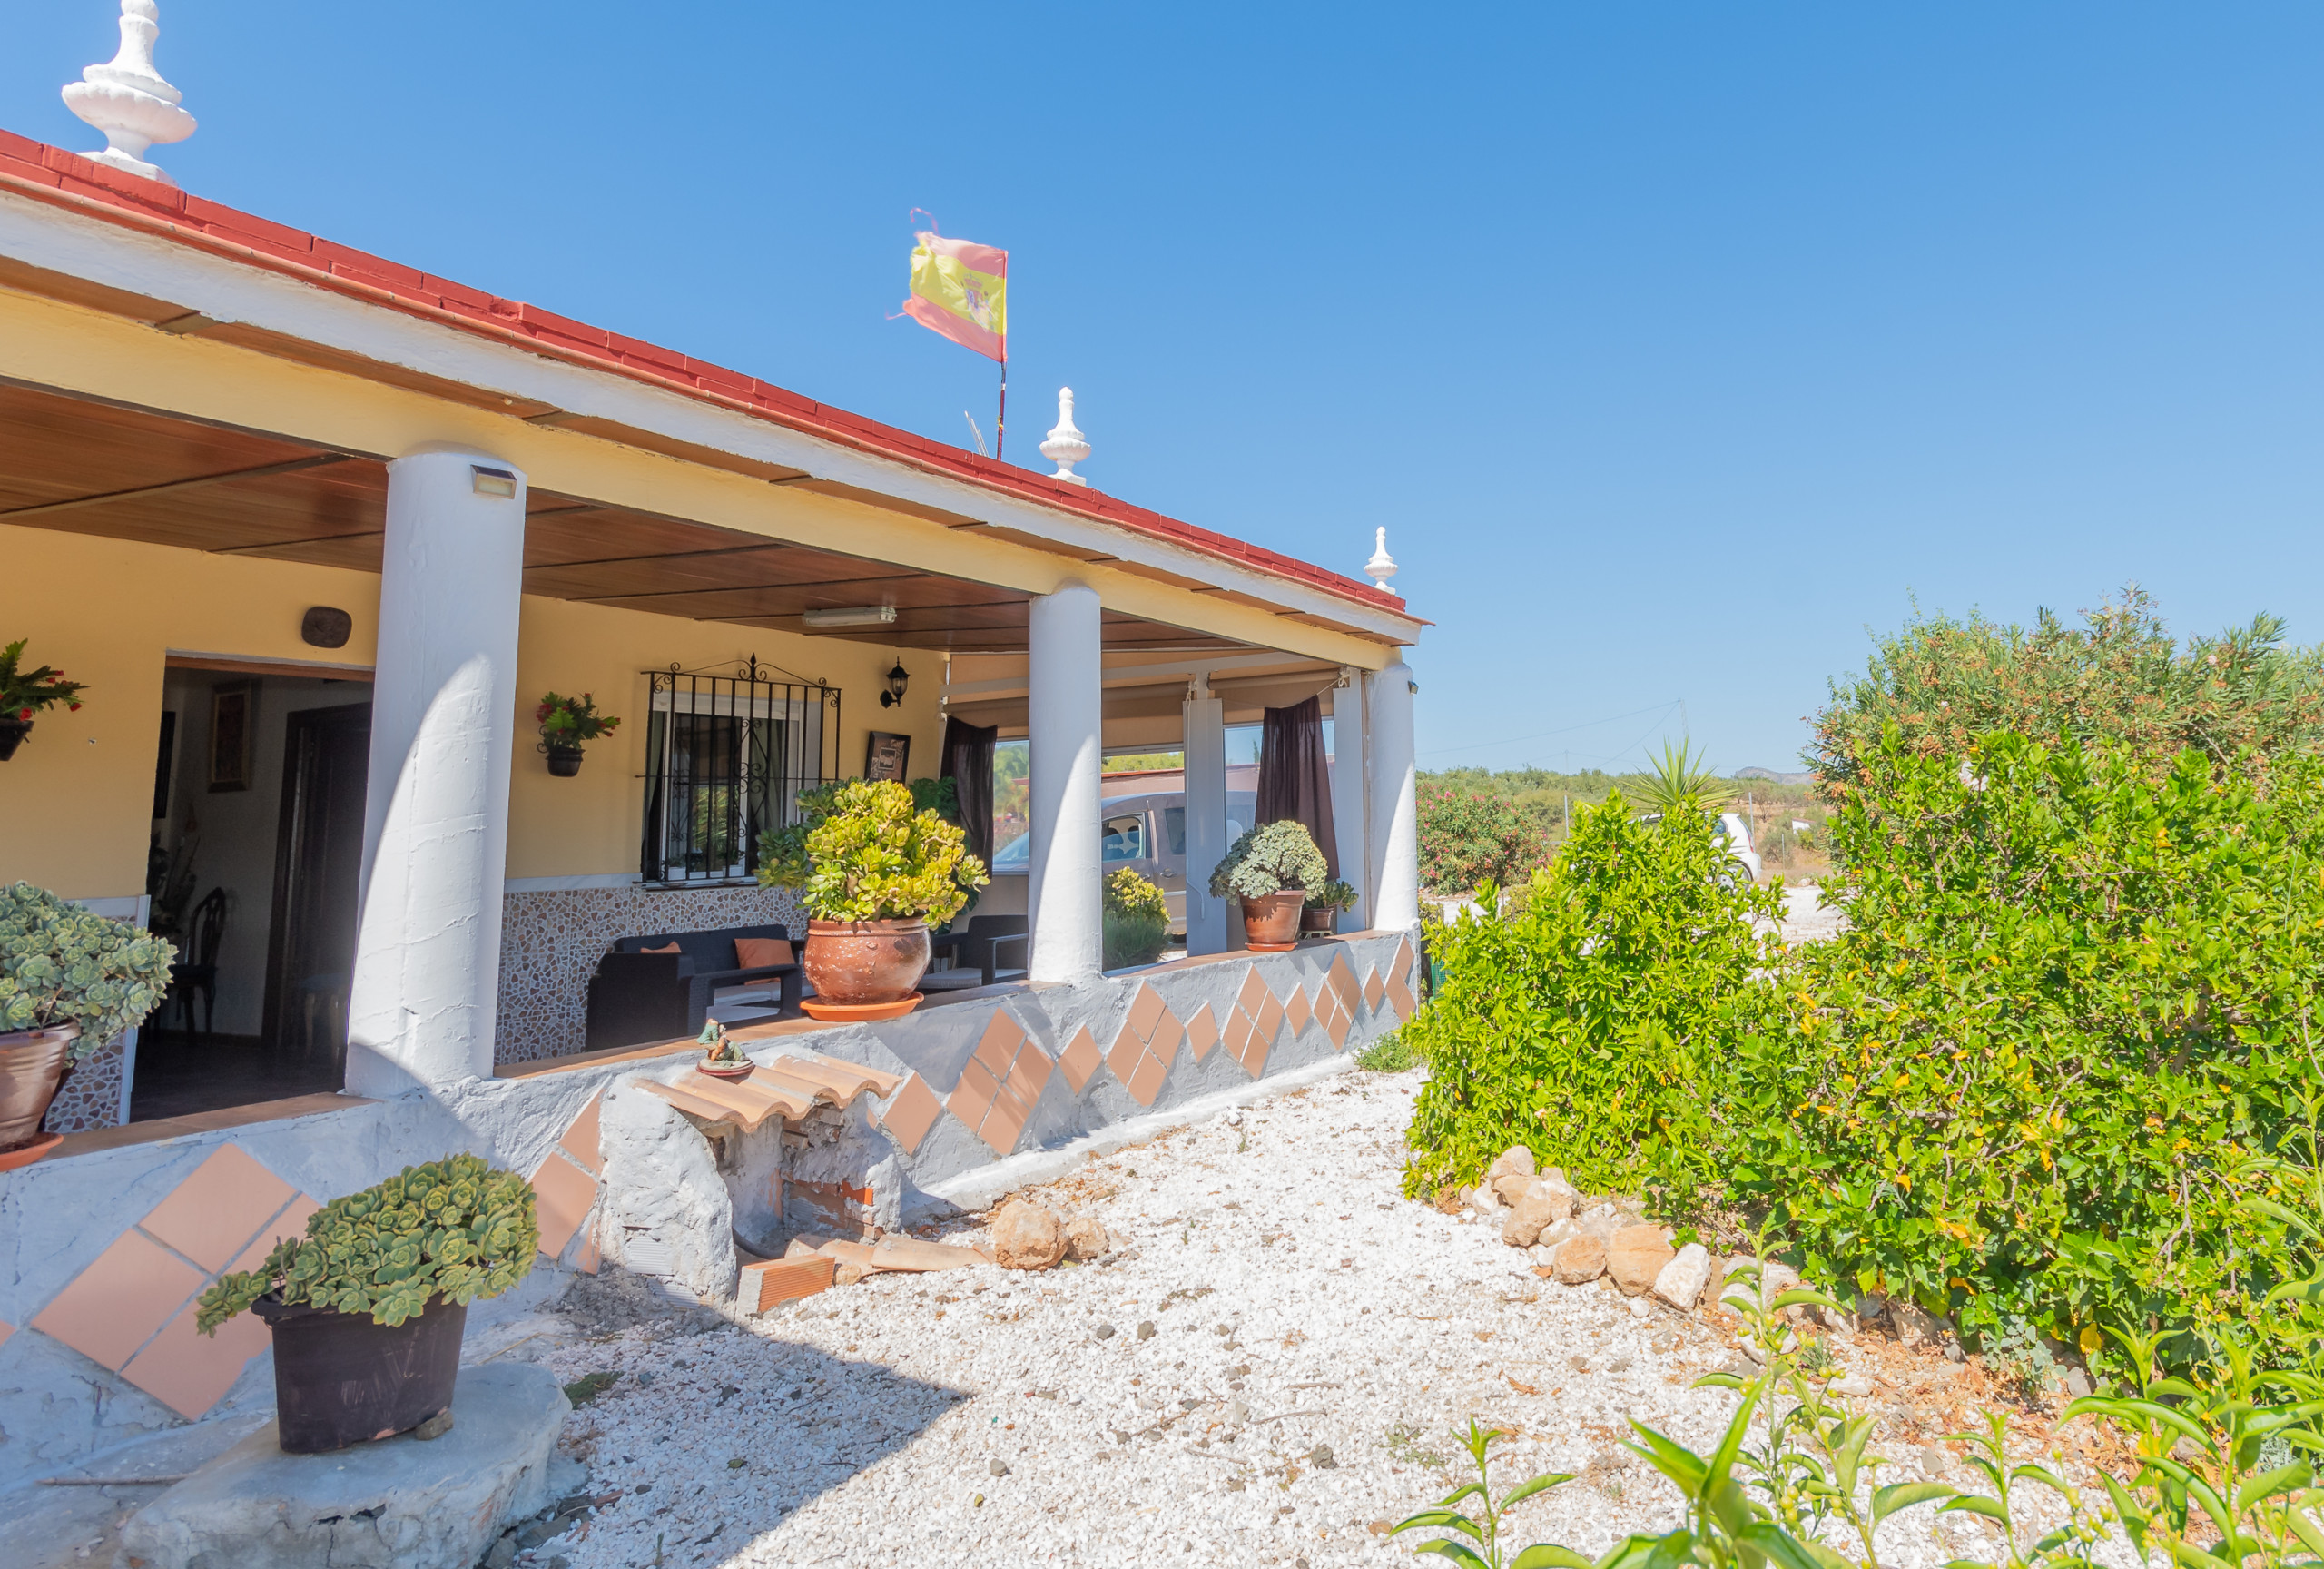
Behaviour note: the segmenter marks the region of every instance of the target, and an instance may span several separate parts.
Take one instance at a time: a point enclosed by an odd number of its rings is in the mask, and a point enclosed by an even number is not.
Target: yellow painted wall
[[[164,664],[172,652],[370,666],[376,646],[378,580],[373,575],[0,525],[0,642],[29,637],[26,656],[90,684],[81,711],[49,710],[0,775],[0,883],[25,879],[73,898],[133,897],[143,889]],[[638,861],[649,667],[724,667],[750,656],[842,688],[838,771],[860,774],[870,731],[910,733],[911,775],[934,775],[939,762],[940,660],[917,652],[901,657],[913,680],[900,709],[881,709],[877,696],[895,653],[872,645],[716,625],[527,597],[521,603],[517,709],[507,875],[532,878],[635,873]],[[564,780],[548,775],[532,715],[541,692],[594,692],[601,708],[625,719],[615,735],[589,745],[580,775]],[[300,617],[313,605],[336,605],[354,617],[355,632],[343,650],[316,650],[299,640]]]

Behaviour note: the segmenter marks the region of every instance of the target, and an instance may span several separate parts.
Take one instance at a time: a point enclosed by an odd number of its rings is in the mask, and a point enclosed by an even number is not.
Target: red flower
[[[34,714],[34,710],[28,706],[22,709],[19,715],[20,719],[27,721],[32,720]]]
[[[76,701],[68,705],[68,711],[77,711],[82,707],[82,704]]]

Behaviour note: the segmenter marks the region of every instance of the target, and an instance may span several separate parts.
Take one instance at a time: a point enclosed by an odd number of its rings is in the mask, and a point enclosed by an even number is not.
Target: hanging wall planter
[[[12,715],[0,718],[0,762],[7,761],[14,756],[18,747],[33,730],[32,721]]]
[[[27,639],[19,639],[0,648],[0,763],[11,759],[31,733],[34,715],[53,706],[62,703],[72,712],[82,707],[77,696],[85,689],[85,684],[64,679],[61,672],[44,665],[24,670],[21,661]]]
[[[538,748],[546,757],[550,775],[566,778],[576,776],[582,763],[582,743],[610,733],[622,722],[616,717],[598,714],[590,693],[576,699],[549,692],[542,697],[536,713],[542,738]]]

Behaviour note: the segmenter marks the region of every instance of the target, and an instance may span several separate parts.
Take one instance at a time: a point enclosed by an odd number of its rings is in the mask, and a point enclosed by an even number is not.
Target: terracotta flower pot
[[[1241,901],[1246,948],[1262,951],[1287,949],[1295,945],[1306,894],[1304,889],[1288,889],[1260,898],[1243,897]]]
[[[1332,934],[1335,933],[1339,911],[1333,907],[1305,906],[1302,911],[1299,928],[1303,934]]]
[[[911,999],[931,960],[931,941],[925,919],[849,922],[810,919],[808,942],[801,961],[805,979],[813,985],[819,1000],[842,1005],[891,1003]]]
[[[70,1044],[79,1036],[78,1025],[69,1023],[41,1030],[0,1033],[0,1150],[25,1143],[36,1137],[43,1120],[61,1084]]]

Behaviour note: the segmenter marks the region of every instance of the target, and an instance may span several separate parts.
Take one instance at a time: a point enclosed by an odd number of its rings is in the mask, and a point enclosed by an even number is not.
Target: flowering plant
[[[618,717],[599,715],[591,694],[585,693],[576,699],[549,692],[540,700],[536,715],[543,738],[552,745],[574,745],[609,734],[622,723]]]
[[[0,648],[0,717],[29,722],[37,713],[58,703],[64,703],[71,712],[83,706],[76,696],[86,688],[84,684],[64,679],[62,672],[42,664],[28,670],[21,669],[22,655],[28,640],[21,638]]]

